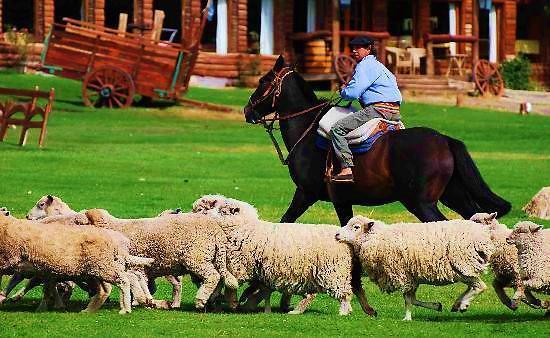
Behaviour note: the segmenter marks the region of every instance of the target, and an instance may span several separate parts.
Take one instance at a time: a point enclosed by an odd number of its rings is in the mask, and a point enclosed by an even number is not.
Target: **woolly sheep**
[[[6,213],[0,213],[0,271],[15,272],[33,271],[45,276],[47,281],[45,288],[52,293],[56,292],[54,282],[56,278],[94,278],[117,285],[122,291],[120,314],[131,313],[130,294],[130,288],[135,276],[128,272],[128,266],[144,267],[152,263],[153,259],[133,256],[102,230],[91,227],[80,228],[58,224],[42,224],[35,221],[19,220]],[[90,312],[96,311],[102,305],[106,298],[102,298],[102,293],[98,293],[91,300],[85,311]],[[135,290],[136,297],[143,298],[139,290]]]
[[[33,208],[27,213],[26,218],[33,220],[38,220],[42,223],[58,222],[69,225],[89,225],[89,221],[85,214],[86,209],[78,212],[71,209],[68,204],[58,197],[53,195],[45,195],[39,199]],[[175,276],[167,275],[165,277],[172,286],[173,302],[168,306],[171,308],[179,308],[181,301],[181,279]],[[129,247],[130,242],[123,234],[108,229],[114,238]],[[10,298],[13,302],[20,298],[33,287],[31,279],[28,285],[17,294]],[[151,292],[154,293],[155,285],[154,280],[150,281],[149,291],[145,291],[148,299]],[[180,208],[173,210],[165,210],[159,216],[167,214],[177,214],[181,212]],[[9,283],[4,293],[9,294],[10,288],[15,283]],[[161,307],[169,307],[164,303],[156,303]],[[140,280],[143,278],[140,273],[136,273]]]
[[[494,274],[493,287],[500,301],[506,306],[512,310],[516,310],[518,308],[516,303],[511,300],[506,294],[504,288],[510,287],[515,289],[518,293],[525,292],[525,302],[529,305],[535,308],[540,308],[541,302],[527,290],[523,290],[518,259],[518,253],[515,246],[507,244],[506,239],[513,231],[505,225],[500,223],[497,219],[497,212],[489,214],[487,213],[477,213],[472,216],[470,220],[488,227],[491,232],[491,238],[495,247],[495,251],[490,259],[490,265]],[[518,298],[517,295],[512,298]]]
[[[213,222],[211,218],[199,214],[185,213],[153,218],[129,219],[119,219],[112,216],[105,209],[92,209],[85,212],[92,225],[103,227],[122,232],[129,238],[131,243],[130,250],[132,254],[148,256],[154,258],[155,262],[150,266],[146,268],[146,273],[149,278],[170,274],[178,276],[189,273],[203,281],[196,294],[195,305],[197,309],[203,309],[221,279],[230,290],[238,288],[238,280],[227,270],[226,261],[226,246],[227,238],[218,225]],[[162,302],[157,302],[157,306],[168,306]]]
[[[491,256],[495,249],[488,232],[482,230],[478,224],[464,220],[424,223],[384,225],[384,223],[361,216],[356,216],[349,221],[346,226],[338,230],[336,239],[353,245],[354,251],[368,277],[384,292],[402,291],[405,301],[405,320],[411,320],[411,304],[439,311],[443,310],[441,303],[423,302],[416,299],[416,292],[419,284],[446,285],[460,281],[468,285],[468,290],[453,304],[452,311],[465,311],[474,297],[485,290],[486,286],[480,278],[480,274],[485,271]]]
[[[550,230],[541,230],[542,226],[529,221],[524,221],[516,224],[513,230],[506,240],[508,244],[515,245],[518,251],[518,258],[521,276],[523,285],[526,290],[531,290],[547,294],[550,294]],[[550,315],[550,301],[545,301],[542,306],[547,309],[546,315]],[[519,298],[524,295],[518,295]]]
[[[216,220],[229,238],[228,254],[230,269],[240,282],[260,282],[270,290],[277,290],[286,295],[298,294],[306,296],[291,313],[296,314],[304,312],[313,299],[315,293],[324,292],[340,301],[340,315],[348,315],[352,310],[350,302],[354,292],[358,297],[363,310],[370,315],[377,314],[368,303],[359,279],[352,281],[353,254],[350,246],[336,241],[334,236],[339,227],[332,225],[322,225],[287,223],[273,223],[259,220],[256,209],[248,203],[218,195],[207,195],[196,201],[193,206],[193,211],[209,215]]]
[[[88,220],[83,212],[77,212],[73,210],[63,201],[59,197],[51,195],[46,195],[41,197],[32,209],[26,214],[26,219],[31,220],[36,220],[44,224],[54,223],[75,226],[79,226],[88,224]],[[25,294],[35,287],[40,285],[44,282],[42,278],[29,275],[31,278],[24,287],[11,297],[6,298],[9,294],[24,278],[23,274],[16,273],[10,279],[7,286],[0,294],[0,304],[6,299],[12,302],[16,302],[23,298]],[[99,281],[91,280],[84,281],[79,279],[76,283],[88,292],[90,296],[94,296],[98,292],[103,293],[99,296],[106,299],[109,295],[104,292],[111,290],[111,287]],[[142,272],[135,270],[131,270],[132,276],[132,290],[147,284],[147,280],[145,276]],[[106,229],[104,231],[127,250],[129,246],[130,242],[122,233]],[[145,299],[135,299],[135,303],[149,304],[152,299],[149,290],[142,288]],[[59,309],[64,307],[64,302],[61,301],[59,297],[56,297],[54,308]],[[63,296],[68,299],[73,291],[71,287],[68,292]],[[45,294],[45,298],[52,296]]]

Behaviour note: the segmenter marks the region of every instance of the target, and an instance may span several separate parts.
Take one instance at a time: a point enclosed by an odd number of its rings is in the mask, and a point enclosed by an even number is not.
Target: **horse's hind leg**
[[[318,198],[306,193],[299,187],[297,187],[295,192],[291,203],[284,215],[282,216],[281,221],[283,223],[289,223],[294,222],[313,204],[318,201]]]
[[[341,226],[344,227],[347,223],[353,216],[353,212],[352,205],[350,204],[337,204],[333,203],[335,209]]]
[[[412,213],[422,222],[429,222],[447,220],[447,219],[440,211],[437,206],[437,202],[430,203],[416,202],[402,202],[408,210]]]

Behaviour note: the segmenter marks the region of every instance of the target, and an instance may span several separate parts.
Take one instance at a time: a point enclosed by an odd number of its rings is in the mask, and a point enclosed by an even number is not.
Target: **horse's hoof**
[[[437,307],[436,311],[441,312],[443,311],[443,307],[441,303],[438,303],[438,307]]]

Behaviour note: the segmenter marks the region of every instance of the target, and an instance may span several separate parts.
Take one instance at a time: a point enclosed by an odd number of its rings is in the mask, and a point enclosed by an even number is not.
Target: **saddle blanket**
[[[345,137],[350,145],[357,145],[366,141],[370,137],[381,131],[397,130],[405,128],[402,122],[395,122],[379,118],[375,118],[348,133]],[[317,132],[323,138],[330,140],[330,130],[335,123],[356,111],[343,107],[333,107],[321,118]]]
[[[367,152],[378,138],[388,131],[399,130],[405,128],[402,122],[394,122],[380,118],[376,118],[369,121],[358,128],[353,130],[345,136],[353,153],[362,153]],[[318,135],[316,142],[317,147],[327,150],[331,145],[330,138],[330,129],[336,122],[354,112],[354,110],[343,107],[333,107],[322,118],[319,123],[319,127],[317,131]]]

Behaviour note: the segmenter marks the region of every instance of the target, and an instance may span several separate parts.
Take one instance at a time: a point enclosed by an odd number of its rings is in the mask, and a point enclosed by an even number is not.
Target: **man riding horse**
[[[376,58],[376,52],[373,40],[367,37],[356,37],[350,43],[352,55],[358,63],[351,81],[343,86],[340,94],[343,99],[350,100],[359,99],[362,109],[349,115],[335,123],[330,132],[335,153],[341,164],[342,171],[332,178],[333,182],[353,182],[352,166],[354,166],[352,153],[345,137],[348,133],[375,118],[381,118],[393,121],[400,121],[400,105],[402,97],[397,85],[395,76],[380,62]]]

